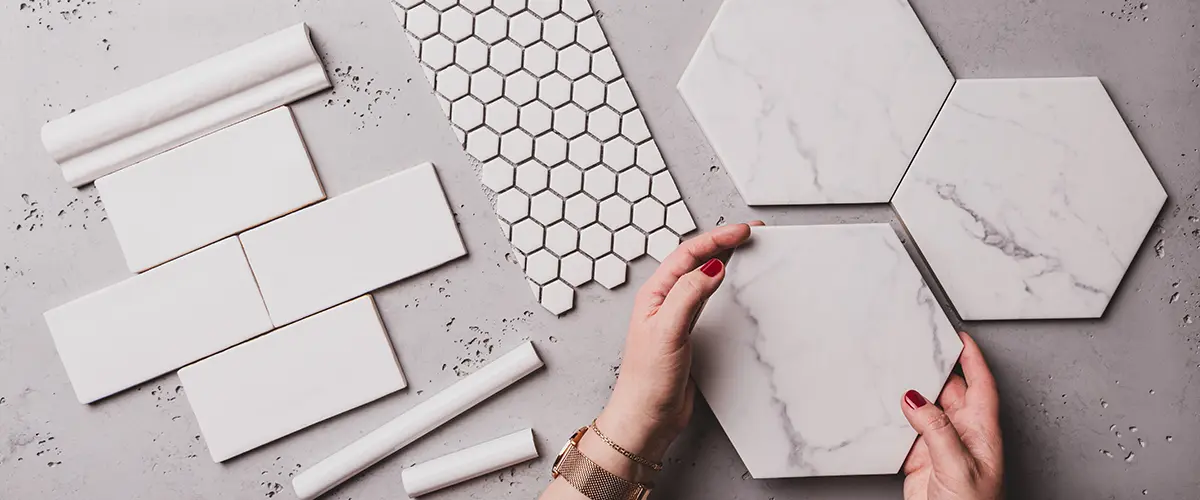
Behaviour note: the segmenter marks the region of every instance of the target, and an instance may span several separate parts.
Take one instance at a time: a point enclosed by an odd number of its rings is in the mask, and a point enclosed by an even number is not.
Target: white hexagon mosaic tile
[[[481,182],[495,194],[495,212],[535,295],[546,309],[558,315],[574,307],[574,289],[594,281],[610,289],[625,283],[628,262],[647,254],[660,261],[679,244],[681,236],[697,229],[691,215],[683,202],[588,0],[394,0],[393,8],[451,126],[466,152],[481,163]]]
[[[678,83],[679,92],[748,205],[772,205],[888,202],[955,80],[906,0],[725,0]]]
[[[1031,78],[1027,79],[959,80],[891,202],[957,310],[964,320],[1101,317],[1167,197],[1162,187],[1098,78]]]

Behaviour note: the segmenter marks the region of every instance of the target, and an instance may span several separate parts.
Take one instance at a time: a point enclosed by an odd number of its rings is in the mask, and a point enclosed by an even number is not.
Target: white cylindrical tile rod
[[[402,482],[409,497],[413,498],[508,467],[533,459],[538,457],[531,429],[526,429],[483,443],[407,468],[402,473]]]
[[[447,388],[296,476],[293,481],[293,486],[300,500],[310,500],[322,494],[421,437],[544,365],[531,344],[527,342]]]

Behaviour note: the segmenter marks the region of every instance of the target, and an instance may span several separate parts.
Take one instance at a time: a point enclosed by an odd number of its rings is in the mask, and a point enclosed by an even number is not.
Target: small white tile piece
[[[440,19],[439,32],[456,42],[461,42],[468,38],[474,31],[472,14],[464,8],[456,6],[440,14]]]
[[[605,47],[595,53],[592,57],[592,73],[605,82],[611,82],[623,76],[611,48]]]
[[[501,12],[510,16],[517,14],[526,8],[526,0],[494,0],[495,7]]]
[[[469,72],[476,72],[483,68],[488,64],[489,54],[489,48],[480,39],[472,38],[456,44],[455,55],[455,62],[460,66]]]
[[[618,193],[627,200],[635,202],[644,198],[650,195],[650,189],[651,179],[649,175],[639,169],[629,169],[618,175]]]
[[[589,75],[578,80],[573,83],[573,99],[575,103],[587,110],[594,110],[605,103],[606,94],[606,85],[594,76]]]
[[[579,45],[573,44],[560,51],[558,61],[558,70],[567,77],[573,81],[587,75],[591,68],[591,54],[585,49]]]
[[[561,7],[563,13],[575,21],[582,21],[593,15],[593,10],[588,0],[563,0]]]
[[[584,177],[584,190],[590,195],[597,199],[602,199],[611,195],[616,192],[616,174],[605,167],[593,167],[585,172]]]
[[[556,15],[545,20],[543,27],[543,37],[550,45],[557,49],[562,49],[573,43],[575,39],[576,25],[575,21],[564,15]]]
[[[707,303],[693,330],[693,377],[753,478],[897,473],[917,436],[901,411],[903,394],[912,388],[934,402],[956,361],[963,344],[891,227],[886,224],[753,228],[752,244],[739,248],[729,261],[725,281]],[[814,400],[839,410],[832,412],[811,411]]]
[[[556,165],[566,160],[568,145],[566,139],[555,133],[546,133],[535,139],[534,150],[534,155],[543,163],[549,165]]]
[[[603,162],[610,168],[618,172],[627,170],[635,165],[636,148],[632,143],[623,137],[617,137],[603,144]]]
[[[477,127],[483,123],[484,115],[484,105],[478,100],[471,96],[467,96],[452,102],[451,119],[452,123],[464,130],[471,130]]]
[[[664,226],[666,222],[666,208],[658,200],[651,198],[647,198],[636,203],[633,208],[633,224],[645,232],[650,233]]]
[[[522,130],[517,129],[506,132],[501,138],[500,149],[500,154],[505,158],[514,163],[520,163],[525,161],[532,157],[533,147],[533,141],[529,134]]]
[[[503,90],[503,77],[494,69],[489,68],[477,72],[471,75],[470,90],[471,95],[485,103],[490,103],[501,97]]]
[[[574,289],[559,279],[543,286],[540,301],[541,305],[553,314],[560,315],[573,308]]]
[[[605,141],[617,136],[620,132],[620,116],[610,108],[605,107],[592,111],[588,114],[587,131],[599,139]]]
[[[287,107],[281,107],[138,163],[96,180],[97,186],[130,270],[140,272],[213,242],[323,199],[324,194],[291,113]]]
[[[598,258],[610,252],[612,248],[612,232],[598,224],[593,224],[581,230],[579,245],[581,251],[585,254],[593,258]]]
[[[512,75],[519,71],[523,65],[523,48],[508,39],[491,46],[489,60],[490,66],[499,72],[504,75]],[[532,79],[532,75],[527,75],[520,82],[512,79],[508,80],[507,86],[511,87],[529,83]],[[527,100],[523,101],[518,101],[514,97],[514,101],[521,102],[527,102]],[[532,90],[527,94],[532,95]],[[509,90],[510,89],[506,89],[506,94]]]
[[[680,200],[681,196],[671,174],[664,172],[660,172],[654,176],[652,182],[651,195],[664,204],[670,204]]]
[[[545,77],[555,70],[557,63],[557,51],[547,43],[543,42],[539,42],[525,49],[523,67],[533,75],[539,77]]]
[[[616,255],[610,254],[596,260],[594,267],[594,279],[604,287],[611,290],[619,286],[625,282],[627,277],[627,264]]]
[[[571,93],[572,85],[570,81],[560,74],[552,74],[542,79],[539,84],[539,92],[538,97],[544,102],[550,106],[556,108],[563,105],[571,100]]]
[[[581,168],[587,169],[599,163],[601,159],[601,144],[593,137],[585,135],[576,137],[569,142],[568,151],[568,159]]]
[[[550,170],[549,188],[562,197],[565,198],[575,194],[582,190],[583,172],[573,165],[569,163],[561,163]]]
[[[454,66],[450,66],[438,72],[435,84],[435,90],[446,98],[452,101],[456,100],[466,95],[469,89],[469,75],[461,68]]]
[[[695,223],[690,213],[681,201],[667,207],[666,218],[666,223],[669,228],[677,234],[686,234],[696,229]]]
[[[489,104],[488,104],[485,110],[485,122],[487,126],[500,133],[504,133],[516,127],[518,123],[518,107],[507,99],[499,99]]]
[[[71,112],[44,125],[41,130],[41,143],[60,168],[69,186],[76,187],[246,119],[330,87],[322,62],[311,42],[307,25],[297,24],[102,101]]]
[[[594,16],[581,22],[577,29],[577,42],[592,52],[607,46],[607,41],[597,17]]]
[[[680,238],[675,234],[666,228],[662,228],[649,235],[647,246],[647,252],[651,257],[662,263],[680,244]]]
[[[432,163],[426,163],[385,178],[246,232],[240,237],[271,316],[276,325],[283,325],[348,299],[443,264],[467,253]],[[421,244],[413,245],[410,234],[421,234]],[[404,220],[404,231],[396,230],[396,218]]]
[[[625,79],[621,79],[607,85],[607,93],[605,97],[605,102],[619,112],[627,112],[635,107],[636,103],[631,91]]]
[[[613,249],[614,253],[627,261],[631,261],[646,254],[646,237],[644,233],[633,227],[625,227],[615,233],[614,238]]]
[[[522,105],[527,104],[537,98],[538,86],[538,82],[536,78],[527,72],[522,70],[512,74],[506,78],[505,91],[505,96],[512,100],[515,104]]]
[[[529,194],[535,194],[547,188],[548,184],[549,170],[543,165],[535,160],[530,160],[518,166],[516,179],[517,187]]]
[[[546,237],[545,246],[557,255],[564,256],[573,252],[578,248],[578,240],[579,234],[576,229],[566,222],[560,221],[552,225],[546,229]]]
[[[958,81],[892,202],[959,314],[966,320],[1066,318],[1100,318],[1164,204],[1166,194],[1104,88],[1097,78],[1037,78]]]
[[[509,21],[509,36],[515,41],[524,47],[528,47],[538,42],[541,38],[542,21],[531,12],[525,11],[512,16]]]
[[[426,64],[435,70],[439,70],[448,66],[453,62],[454,48],[453,42],[442,36],[438,35],[423,41],[422,48],[421,60]]]
[[[538,454],[533,434],[531,429],[526,429],[487,442],[472,446],[444,456],[408,467],[402,471],[401,476],[404,488],[408,498],[414,498],[500,470],[537,458]]]
[[[497,193],[514,186],[515,167],[506,161],[500,158],[495,158],[485,163],[482,167],[481,175],[484,185]]]
[[[407,16],[404,22],[407,30],[417,37],[423,39],[428,38],[438,32],[439,22],[439,13],[429,5],[423,3],[413,7],[407,11]]]
[[[586,112],[576,104],[569,104],[554,111],[553,126],[554,130],[567,138],[573,138],[578,136],[584,132],[586,127]]]
[[[565,216],[567,221],[580,228],[584,227],[596,222],[597,218],[598,204],[590,196],[581,193],[573,196],[566,201],[565,206]]]
[[[525,219],[513,224],[511,234],[509,238],[514,247],[527,254],[537,250],[543,246],[545,235],[544,227],[531,219]]]
[[[477,21],[478,19],[478,15],[485,12],[488,8],[492,6],[492,0],[462,0],[458,3],[472,13],[477,15]]]
[[[478,36],[483,42],[491,43],[493,48],[509,34],[509,18],[504,17],[504,15],[498,11],[489,10],[475,14],[475,36]]]
[[[520,109],[519,126],[531,135],[539,135],[550,129],[552,123],[553,111],[545,104],[541,102],[535,102],[524,105]]]
[[[869,0],[852,3],[840,0],[730,0],[723,3],[677,86],[682,97],[748,205],[771,205],[888,202],[953,84],[952,76],[907,0]]]
[[[528,255],[525,268],[526,273],[529,278],[540,285],[544,285],[554,280],[558,275],[558,271],[559,259],[549,252],[543,249]]]
[[[531,200],[531,205],[530,214],[533,219],[540,223],[547,226],[561,220],[563,216],[564,207],[564,203],[561,197],[551,191],[543,191],[535,195]]]
[[[593,261],[589,258],[580,252],[574,252],[562,258],[560,265],[560,278],[570,285],[577,287],[584,285],[592,280]]]
[[[619,197],[611,197],[600,202],[599,207],[599,222],[613,232],[630,224],[632,207],[629,202]]]
[[[636,153],[636,165],[641,169],[651,174],[656,174],[665,170],[666,168],[664,160],[661,155],[661,153],[653,139],[638,146]]]
[[[495,209],[497,214],[500,218],[509,222],[516,222],[528,216],[529,212],[529,197],[523,193],[517,190],[507,190],[498,195]]]
[[[561,0],[528,0],[528,8],[537,15],[543,18],[547,18],[559,12],[561,7]]]
[[[407,385],[371,296],[365,296],[322,312],[180,369],[178,374],[212,459],[221,462],[401,389]]]
[[[487,161],[497,156],[499,152],[499,147],[500,137],[494,132],[485,128],[477,128],[467,134],[466,145],[466,151],[480,161]]]
[[[622,119],[622,134],[631,141],[635,143],[640,143],[649,139],[651,135],[641,111],[636,109],[624,115]]]
[[[269,331],[273,327],[258,291],[254,277],[236,237],[230,237],[111,286],[47,311],[44,316],[55,345],[79,402],[90,403]]]

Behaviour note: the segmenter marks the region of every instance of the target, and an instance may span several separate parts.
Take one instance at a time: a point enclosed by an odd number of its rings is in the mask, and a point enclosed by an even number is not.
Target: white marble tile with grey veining
[[[1101,317],[1164,202],[1166,194],[1098,78],[1039,78],[1029,79],[962,80],[957,83],[892,202],[959,314],[966,320]]]
[[[771,205],[888,202],[953,83],[952,76],[906,0],[727,0],[722,6],[677,85],[679,91],[748,205]]]
[[[897,473],[916,436],[904,417],[900,406],[905,392],[913,388],[932,400],[938,395],[961,350],[961,341],[891,227],[885,224],[754,228],[750,243],[737,250],[730,261],[724,283],[710,299],[693,332],[694,354],[693,378],[753,477],[757,478]]]

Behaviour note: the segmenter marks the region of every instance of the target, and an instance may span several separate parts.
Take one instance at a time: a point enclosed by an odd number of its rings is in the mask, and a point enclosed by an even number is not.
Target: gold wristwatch
[[[591,500],[645,500],[649,498],[653,485],[628,481],[603,469],[578,450],[578,443],[589,429],[588,425],[577,430],[571,437],[555,460],[552,469],[552,478],[562,477],[577,490]]]

